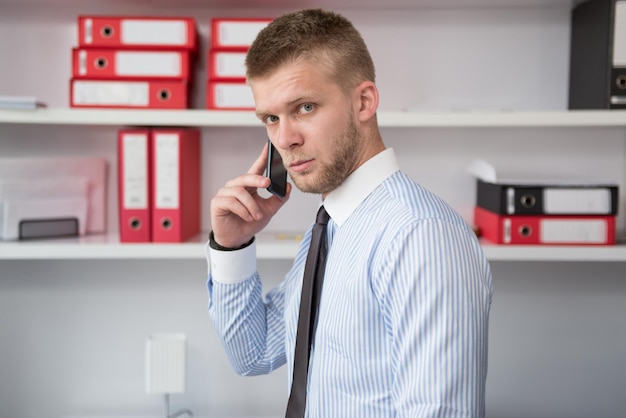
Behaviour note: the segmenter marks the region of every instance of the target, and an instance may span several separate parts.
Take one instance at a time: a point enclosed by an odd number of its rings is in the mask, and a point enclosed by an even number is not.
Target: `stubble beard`
[[[319,166],[314,173],[303,174],[298,174],[291,177],[294,183],[303,193],[321,194],[325,194],[330,192],[340,186],[349,175],[354,171],[360,154],[359,149],[361,143],[357,129],[352,118],[348,118],[347,126],[342,133],[334,138],[329,142],[332,151],[330,155],[332,159],[330,163]]]

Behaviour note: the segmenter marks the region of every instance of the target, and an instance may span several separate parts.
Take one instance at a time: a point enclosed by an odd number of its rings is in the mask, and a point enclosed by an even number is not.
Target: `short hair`
[[[247,79],[252,79],[267,76],[284,64],[294,62],[299,59],[308,59],[329,65],[331,79],[343,89],[348,90],[363,81],[375,81],[375,69],[371,56],[361,35],[348,19],[336,13],[320,9],[306,9],[282,15],[261,30],[249,49],[245,59]]]

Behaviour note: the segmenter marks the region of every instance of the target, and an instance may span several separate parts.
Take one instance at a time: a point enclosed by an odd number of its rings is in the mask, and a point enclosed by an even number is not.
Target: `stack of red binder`
[[[250,87],[245,83],[245,67],[244,62],[247,51],[259,32],[270,23],[272,19],[258,18],[237,19],[223,18],[216,18],[211,20],[211,46],[208,52],[208,70],[206,92],[206,105],[207,109],[232,110],[250,110],[255,108],[254,101]]]
[[[616,221],[618,206],[618,186],[613,184],[554,182],[543,183],[539,182],[504,182],[492,183],[477,179],[476,205],[474,209],[474,223],[478,228],[481,237],[498,244],[557,245],[615,245]]]
[[[78,16],[78,47],[73,49],[72,59],[73,77],[70,83],[70,106],[94,108],[126,108],[181,109],[188,108],[191,76],[196,49],[196,28],[193,18],[151,17]]]
[[[120,242],[183,242],[200,232],[201,222],[201,189],[200,130],[196,128],[130,128],[119,130],[118,135],[119,226]]]

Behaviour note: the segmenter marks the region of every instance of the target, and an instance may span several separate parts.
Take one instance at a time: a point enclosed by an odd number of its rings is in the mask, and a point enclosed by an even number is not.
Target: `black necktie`
[[[310,246],[305,265],[295,347],[293,374],[293,378],[289,400],[287,405],[286,418],[303,418],[305,413],[307,383],[310,349],[315,329],[317,317],[317,312],[325,268],[327,248],[326,239],[326,228],[329,217],[322,205],[318,211],[316,223],[313,228]]]

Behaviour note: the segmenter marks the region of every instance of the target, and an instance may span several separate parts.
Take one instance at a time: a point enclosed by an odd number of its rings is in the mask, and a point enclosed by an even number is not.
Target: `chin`
[[[295,185],[300,191],[304,193],[319,194],[318,187],[314,184],[309,183],[311,182],[304,181],[304,179],[300,178],[296,178],[292,177],[292,180]]]

